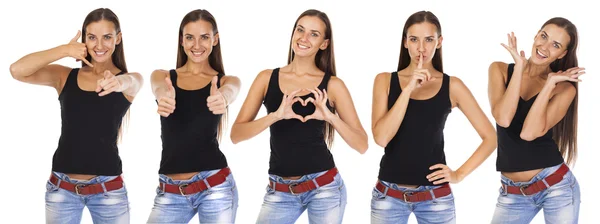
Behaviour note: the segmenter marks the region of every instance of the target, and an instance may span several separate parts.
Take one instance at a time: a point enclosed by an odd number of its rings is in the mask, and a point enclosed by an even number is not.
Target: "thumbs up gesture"
[[[166,77],[165,80],[167,89],[163,95],[163,96],[159,97],[158,102],[158,108],[157,112],[163,117],[167,117],[174,112],[175,108],[176,101],[175,100],[175,90],[171,81],[169,77]]]
[[[222,93],[219,91],[217,86],[218,78],[217,76],[214,76],[211,82],[210,95],[207,99],[207,105],[208,109],[216,115],[219,114],[224,114],[226,110],[227,104],[227,103]]]
[[[108,70],[106,70],[103,75],[104,76],[103,78],[98,80],[97,83],[96,92],[99,92],[99,96],[104,96],[110,94],[108,93],[117,92],[121,92],[128,88],[129,85],[131,81],[131,79],[130,79],[125,78],[129,76],[127,75],[121,75],[117,77]],[[129,80],[129,82],[125,81]]]

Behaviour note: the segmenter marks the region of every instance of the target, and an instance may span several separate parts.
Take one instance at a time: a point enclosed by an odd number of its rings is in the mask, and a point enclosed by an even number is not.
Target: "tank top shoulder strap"
[[[450,103],[450,76],[444,73],[443,72],[443,77],[441,89],[440,88],[441,99],[447,99]]]
[[[221,86],[221,82],[222,78],[226,75],[220,73],[218,74],[217,75],[218,79],[217,83],[217,87],[220,88]]]
[[[173,85],[173,86],[176,90],[178,88],[177,81],[177,73],[175,69],[171,69],[169,72],[171,81]]]
[[[330,80],[332,75],[328,73],[325,73],[323,78],[321,82],[318,87],[320,88],[318,89],[323,89],[327,90],[329,80]]]
[[[402,92],[399,81],[398,72],[393,72],[391,73],[389,91],[389,95],[398,95]]]
[[[505,84],[505,87],[508,87],[510,81],[514,70],[514,63],[510,63],[509,65],[508,63],[507,76],[507,80]]]
[[[80,69],[78,68],[73,68],[69,73],[66,81],[63,87],[63,92],[65,88],[66,89],[72,88],[77,86],[77,79],[78,73]]]

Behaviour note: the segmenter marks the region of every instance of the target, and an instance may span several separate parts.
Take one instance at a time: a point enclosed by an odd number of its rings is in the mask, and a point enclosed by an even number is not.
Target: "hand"
[[[174,112],[175,108],[176,101],[175,100],[175,90],[171,81],[169,77],[166,77],[165,80],[167,88],[163,96],[158,97],[158,108],[157,113],[164,117],[167,117]]]
[[[285,119],[285,120],[290,119],[297,119],[303,122],[304,122],[304,118],[293,111],[292,106],[295,102],[301,101],[303,105],[304,104],[306,103],[300,98],[296,97],[296,94],[300,92],[302,90],[300,89],[295,91],[294,91],[288,95],[289,94],[285,93],[282,99],[282,101],[277,111],[275,111],[275,114],[278,120]]]
[[[304,122],[305,122],[311,119],[322,120],[329,122],[331,122],[331,119],[336,115],[332,113],[327,106],[328,95],[325,89],[322,91],[317,88],[312,89],[305,89],[308,91],[312,92],[315,98],[311,97],[302,102],[303,106],[310,102],[315,105],[315,110],[313,114],[309,115],[304,118]]]
[[[81,31],[78,31],[77,35],[67,44],[65,45],[67,48],[67,55],[76,59],[76,61],[82,61],[91,67],[94,67],[90,62],[85,59],[87,55],[87,48],[85,44],[77,42],[78,40],[81,36]]]
[[[118,77],[114,75],[108,70],[107,69],[104,73],[104,78],[98,80],[97,83],[96,92],[100,92],[98,96],[104,96],[110,94],[108,93],[117,92],[121,92],[128,88],[129,84],[130,84],[131,80],[128,75],[122,75]],[[101,90],[105,90],[101,92],[100,93]]]
[[[435,185],[447,182],[452,183],[457,183],[461,181],[462,180],[457,173],[457,172],[452,170],[447,166],[443,164],[437,164],[428,168],[431,170],[438,169],[442,169],[437,171],[436,171],[426,176],[427,179]]]
[[[413,73],[411,80],[408,85],[407,88],[411,91],[420,87],[426,83],[430,81],[432,81],[436,80],[436,78],[431,76],[431,75],[428,69],[424,69],[422,68],[423,64],[423,55],[421,54],[417,69],[414,70]]]
[[[226,110],[227,106],[227,102],[222,93],[219,91],[217,86],[218,78],[217,76],[214,76],[211,82],[210,95],[207,99],[207,105],[208,109],[214,113],[212,114],[224,114]]]
[[[575,67],[573,67],[563,72],[563,71],[554,72],[549,74],[546,82],[549,84],[555,85],[560,82],[565,81],[575,82],[579,82],[583,81],[579,79],[579,76],[585,74],[585,68]]]
[[[521,68],[524,68],[527,63],[527,59],[523,50],[521,50],[519,55],[517,44],[517,40],[513,32],[510,33],[512,34],[507,34],[508,38],[508,47],[506,44],[502,43],[501,44],[505,49],[509,51],[515,62],[515,65],[521,66]]]

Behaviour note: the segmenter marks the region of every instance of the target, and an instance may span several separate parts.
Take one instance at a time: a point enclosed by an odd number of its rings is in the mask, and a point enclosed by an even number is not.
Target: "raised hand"
[[[311,119],[322,120],[330,122],[332,117],[336,115],[331,112],[328,108],[327,103],[328,97],[327,92],[325,89],[322,91],[317,88],[312,89],[306,89],[314,94],[314,98],[311,97],[302,102],[304,107],[309,102],[315,104],[315,109],[314,113],[305,117],[303,121],[307,121]]]
[[[82,61],[88,65],[88,66],[93,67],[93,66],[90,62],[85,59],[87,55],[87,48],[85,44],[83,43],[78,42],[78,40],[81,36],[81,31],[78,31],[77,35],[72,39],[71,39],[69,43],[65,45],[67,49],[67,55],[76,59],[76,61]]]
[[[407,87],[409,90],[413,90],[418,88],[430,81],[434,81],[436,78],[431,75],[428,69],[423,69],[423,55],[421,54],[417,69],[414,70],[413,73],[411,80],[408,85]]]
[[[282,101],[278,109],[275,113],[276,117],[280,120],[283,119],[287,120],[288,119],[297,119],[303,122],[304,122],[304,118],[293,111],[292,106],[295,102],[301,101],[303,105],[307,104],[300,98],[295,96],[302,90],[300,89],[295,91],[294,91],[289,94],[285,93],[284,94]]]
[[[167,89],[162,96],[159,96],[157,100],[158,102],[158,107],[157,111],[161,116],[166,117],[167,117],[174,112],[175,108],[176,101],[175,100],[175,90],[171,81],[169,77],[166,77],[165,80],[167,88]]]
[[[213,114],[224,114],[226,110],[227,106],[227,103],[222,93],[219,91],[217,86],[218,78],[217,76],[214,76],[211,82],[210,95],[207,99],[207,106],[212,113],[213,111]]]
[[[104,78],[98,80],[97,83],[96,92],[99,92],[99,96],[104,96],[110,94],[108,93],[117,92],[121,92],[123,91],[131,84],[124,80],[129,80],[130,83],[132,79],[126,79],[127,75],[122,75],[118,77],[117,77],[108,70],[107,70],[103,73]]]
[[[509,51],[515,62],[515,65],[522,66],[521,68],[525,68],[524,67],[527,63],[527,59],[523,50],[520,51],[520,54],[517,47],[517,39],[512,31],[511,34],[507,34],[508,38],[508,45],[501,43],[501,44],[505,49]]]
[[[579,76],[585,74],[585,68],[575,67],[573,67],[563,72],[563,71],[554,72],[549,74],[548,76],[547,83],[553,84],[554,85],[560,82],[566,81],[575,82],[579,82],[583,81],[579,79]]]

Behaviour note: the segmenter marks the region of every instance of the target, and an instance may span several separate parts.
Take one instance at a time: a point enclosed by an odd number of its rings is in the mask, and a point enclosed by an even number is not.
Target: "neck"
[[[93,60],[91,62],[94,67],[92,69],[94,74],[100,75],[102,76],[106,70],[110,70],[108,71],[115,69],[116,67],[112,62],[112,58],[104,62],[100,63]]]
[[[301,57],[295,56],[293,60],[289,65],[292,72],[299,74],[311,73],[315,73],[313,72],[321,70],[316,66],[315,61],[315,56],[307,57]]]
[[[531,58],[525,67],[524,70],[530,77],[540,76],[544,76],[548,75],[551,71],[549,65],[536,65],[531,62]]]
[[[184,66],[183,66],[187,72],[189,72],[193,75],[209,74],[214,73],[211,71],[215,70],[209,65],[208,59],[202,61],[198,63],[191,61],[193,60],[188,60]]]

